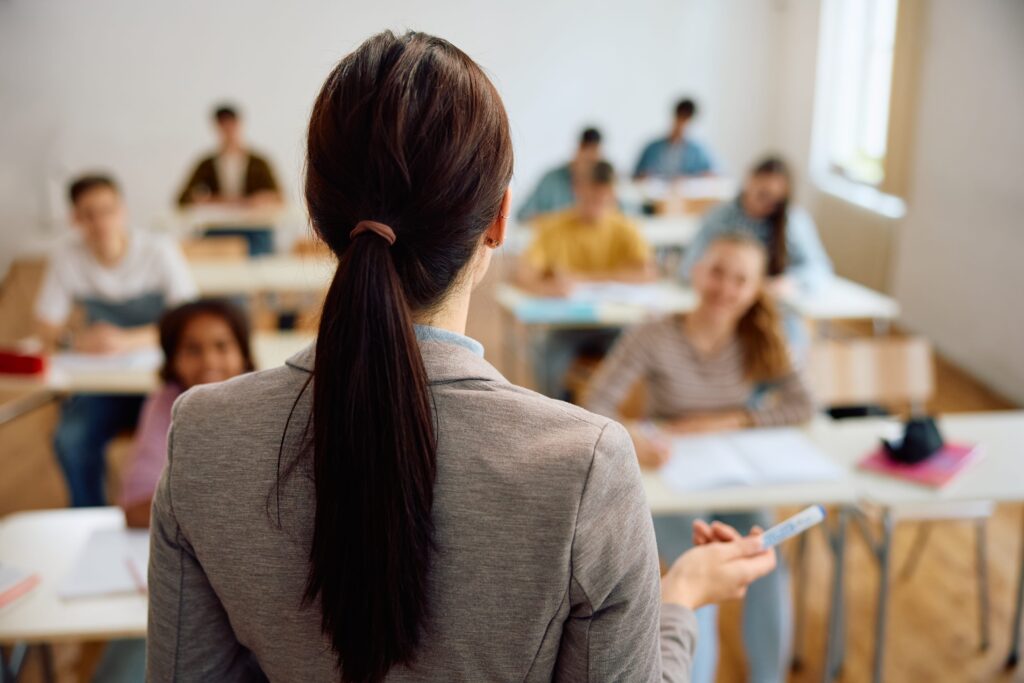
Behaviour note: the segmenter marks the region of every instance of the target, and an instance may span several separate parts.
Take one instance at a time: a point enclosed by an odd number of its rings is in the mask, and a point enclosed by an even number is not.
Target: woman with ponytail
[[[719,236],[711,243],[693,270],[693,284],[700,300],[690,314],[640,326],[624,334],[592,378],[585,406],[598,413],[617,418],[619,406],[639,380],[647,384],[648,420],[628,426],[641,464],[648,468],[657,468],[668,459],[668,447],[658,433],[696,434],[755,427],[791,425],[809,421],[814,409],[808,388],[799,373],[793,368],[776,309],[765,291],[768,254],[759,241],[744,232]],[[751,585],[744,609],[743,630],[752,681],[782,681],[789,658],[790,632],[788,576],[780,564],[779,570]],[[658,549],[663,558],[674,557],[702,538],[704,525],[687,516],[667,516],[654,518]],[[694,662],[693,681],[708,683],[714,680],[717,661],[717,614],[714,605],[697,611],[700,634]],[[711,514],[716,521],[743,531],[769,526],[772,521],[768,510],[753,513]]]
[[[620,424],[513,386],[484,360],[482,346],[464,335],[470,296],[505,237],[513,162],[509,125],[500,97],[480,68],[456,46],[427,34],[375,35],[335,66],[314,104],[308,132],[305,194],[313,227],[339,260],[324,304],[317,343],[289,360],[285,366],[186,392],[175,405],[167,465],[154,502],[149,592],[148,681],[408,681],[687,680],[695,636],[694,608],[742,594],[751,581],[775,568],[775,556],[754,537],[736,538],[724,528],[674,562],[665,579],[659,579],[655,539],[631,442]]]

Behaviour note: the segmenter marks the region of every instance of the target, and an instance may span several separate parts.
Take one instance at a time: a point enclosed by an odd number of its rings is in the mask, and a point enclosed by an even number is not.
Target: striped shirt
[[[745,377],[743,348],[735,336],[722,349],[705,356],[695,348],[684,329],[681,317],[676,316],[638,326],[624,334],[601,365],[592,379],[585,405],[591,411],[613,417],[618,413],[618,407],[638,381],[643,380],[647,388],[647,414],[651,419],[666,420],[680,418],[691,414],[730,410],[746,410],[756,426],[781,426],[805,422],[812,417],[814,406],[809,390],[800,373],[795,371],[767,385],[759,385]]]

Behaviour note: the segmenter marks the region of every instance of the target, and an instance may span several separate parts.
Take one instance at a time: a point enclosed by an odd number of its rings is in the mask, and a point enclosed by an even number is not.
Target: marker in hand
[[[797,535],[824,521],[826,513],[822,505],[812,505],[791,517],[765,531],[761,537],[764,549],[768,549],[776,546],[788,539]]]

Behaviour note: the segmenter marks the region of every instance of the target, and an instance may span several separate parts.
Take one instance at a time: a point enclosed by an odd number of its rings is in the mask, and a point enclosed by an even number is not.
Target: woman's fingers
[[[712,522],[711,527],[715,537],[717,540],[725,542],[736,540],[742,537],[740,533],[733,527],[716,520]]]
[[[693,521],[693,540],[695,545],[701,545],[712,542],[714,540],[714,536],[711,527],[703,520],[698,519]]]

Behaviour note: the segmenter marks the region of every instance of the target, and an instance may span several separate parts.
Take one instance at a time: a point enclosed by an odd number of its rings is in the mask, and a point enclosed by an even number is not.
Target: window
[[[825,190],[885,213],[903,213],[902,201],[884,194],[890,139],[890,120],[894,57],[896,50],[898,0],[827,0],[823,3],[820,36],[814,130],[811,165],[815,177]]]

